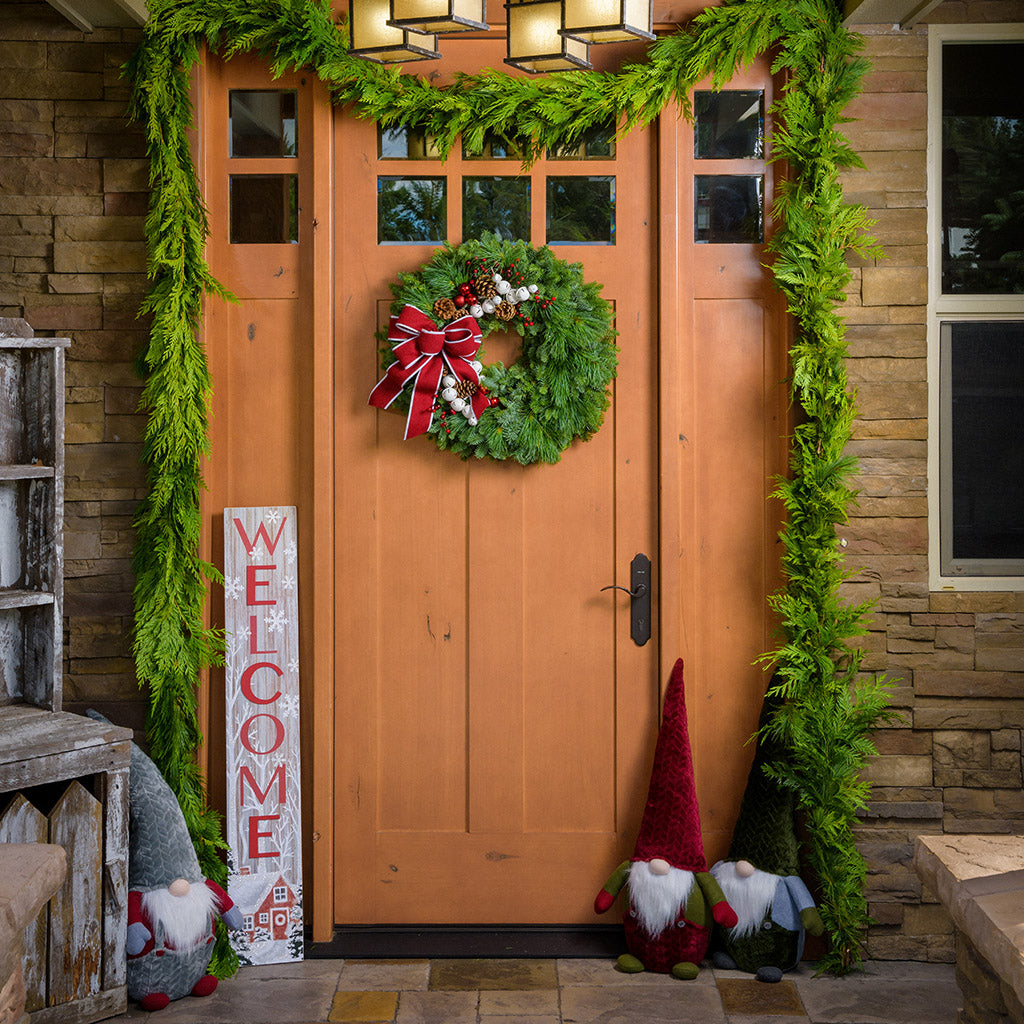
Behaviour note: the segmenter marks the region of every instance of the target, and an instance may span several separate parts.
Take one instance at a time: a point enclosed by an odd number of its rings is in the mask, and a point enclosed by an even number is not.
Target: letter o
[[[257,755],[265,755],[276,751],[283,743],[285,731],[283,724],[276,716],[268,714],[256,714],[247,719],[241,726],[239,736],[242,745],[251,753]],[[251,744],[249,737],[249,731],[251,724],[259,718],[268,718],[275,724],[276,737],[272,746],[266,750],[257,750]]]

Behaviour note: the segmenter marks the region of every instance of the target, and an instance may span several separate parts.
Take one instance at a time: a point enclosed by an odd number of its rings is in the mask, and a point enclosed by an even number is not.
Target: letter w
[[[246,549],[247,554],[251,554],[258,540],[262,538],[269,554],[273,555],[287,519],[286,515],[282,520],[276,536],[271,542],[264,523],[260,522],[254,538],[250,540],[246,533],[242,522],[238,517],[233,520],[237,531],[241,538]]]

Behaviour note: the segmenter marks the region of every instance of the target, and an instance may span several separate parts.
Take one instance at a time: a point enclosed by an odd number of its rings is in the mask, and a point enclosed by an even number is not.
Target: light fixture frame
[[[489,27],[486,18],[486,0],[479,0],[480,8],[480,21],[456,12],[456,6],[461,0],[446,0],[448,13],[433,15],[421,15],[413,17],[395,17],[396,0],[390,0],[390,16],[386,24],[419,34],[453,34],[472,31],[488,31]],[[397,0],[398,4],[411,2],[409,0]]]
[[[379,64],[404,63],[439,58],[441,54],[437,47],[436,35],[432,36],[433,49],[429,48],[426,39],[416,43],[410,42],[408,30],[390,25],[385,21],[382,27],[388,29],[387,35],[394,42],[385,42],[364,46],[356,46],[357,25],[363,21],[363,17],[357,17],[356,8],[363,0],[349,0],[349,53]],[[374,14],[364,15],[371,18]]]
[[[585,6],[587,0],[562,0],[563,17],[560,32],[562,36],[590,44],[605,44],[627,42],[636,39],[653,42],[657,37],[652,30],[653,24],[653,0],[648,0],[646,26],[630,24],[627,14],[627,6],[630,0],[616,0],[620,16],[618,21],[592,24],[573,23],[574,17],[572,9],[578,5]]]
[[[561,40],[561,46],[558,51],[536,54],[513,55],[511,52],[513,33],[512,19],[514,10],[519,9],[545,7],[557,7],[559,11],[559,24],[563,24],[564,14],[564,0],[510,0],[504,4],[508,19],[505,63],[525,71],[530,74],[551,73],[575,70],[589,70],[593,67],[589,60],[589,48],[584,41],[565,36],[560,29],[555,31],[554,38]],[[584,56],[569,52],[569,43],[584,43]],[[536,63],[563,61],[567,64],[561,67],[535,67]]]

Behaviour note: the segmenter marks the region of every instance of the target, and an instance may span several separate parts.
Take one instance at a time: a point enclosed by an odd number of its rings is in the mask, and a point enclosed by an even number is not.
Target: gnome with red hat
[[[666,693],[647,801],[633,857],[617,869],[594,900],[597,914],[608,910],[621,890],[628,886],[629,906],[624,921],[628,952],[618,959],[618,969],[631,974],[648,969],[686,980],[695,978],[707,950],[713,921],[727,928],[736,924],[737,918],[707,866],[702,841],[686,715],[682,660],[676,661]]]

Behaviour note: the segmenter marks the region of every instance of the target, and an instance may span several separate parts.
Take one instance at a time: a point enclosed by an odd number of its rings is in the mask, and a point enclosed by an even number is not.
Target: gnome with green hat
[[[775,982],[800,962],[807,930],[817,936],[823,933],[823,924],[808,888],[799,876],[798,844],[795,828],[795,798],[766,775],[763,768],[781,755],[777,744],[763,732],[778,702],[767,696],[762,707],[757,748],[726,860],[717,862],[710,870],[737,915],[737,925],[716,928],[712,960],[716,967],[753,973],[760,981]]]
[[[206,973],[212,956],[215,916],[219,915],[231,929],[243,926],[241,914],[221,887],[204,877],[179,804],[154,762],[132,742],[129,784],[129,853],[127,953],[127,994],[147,1011],[159,1010],[185,995],[206,996],[215,990],[218,979]],[[89,711],[90,717],[106,721],[97,712]]]

